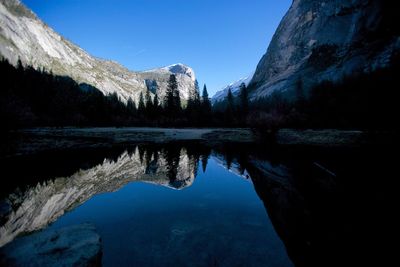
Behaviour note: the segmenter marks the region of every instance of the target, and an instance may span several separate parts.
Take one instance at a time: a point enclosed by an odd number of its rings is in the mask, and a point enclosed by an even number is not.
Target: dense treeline
[[[145,94],[141,94],[137,106],[131,98],[125,103],[121,102],[115,93],[105,96],[97,89],[89,85],[77,83],[69,77],[56,76],[51,73],[36,70],[31,67],[23,67],[20,62],[16,68],[4,59],[0,63],[0,72],[2,76],[2,87],[0,95],[0,118],[6,128],[45,126],[149,126],[172,127],[252,127],[274,129],[284,127],[307,128],[383,129],[395,129],[395,88],[399,88],[399,83],[397,78],[400,68],[397,60],[393,60],[392,66],[369,74],[358,74],[348,77],[337,83],[324,82],[311,89],[304,87],[300,79],[294,93],[295,97],[288,98],[286,93],[274,93],[268,97],[249,102],[249,89],[242,83],[238,96],[234,97],[230,89],[225,100],[211,106],[206,85],[204,85],[201,97],[198,83],[196,92],[183,107],[179,94],[176,77],[171,74],[166,94],[163,100],[151,95],[149,89]]]
[[[361,73],[350,76],[345,77],[339,82],[335,83],[327,81],[316,86],[308,92],[302,88],[300,80],[295,93],[296,97],[296,101],[292,102],[285,101],[284,97],[278,94],[254,104],[254,110],[265,110],[266,106],[269,114],[274,114],[273,119],[269,121],[274,125],[280,125],[284,127],[311,128],[331,128],[354,129],[377,130],[393,130],[397,128],[396,122],[396,108],[397,96],[396,89],[400,87],[400,83],[398,77],[400,73],[400,65],[395,63],[389,68],[381,69],[369,74]]]
[[[36,70],[31,67],[24,67],[19,60],[17,67],[12,66],[7,60],[0,60],[0,73],[2,73],[2,90],[0,96],[0,117],[6,129],[43,126],[144,126],[163,127],[195,127],[218,126],[228,126],[232,123],[225,123],[223,118],[214,117],[206,85],[203,86],[202,96],[200,96],[198,85],[196,80],[196,93],[183,105],[180,98],[177,81],[175,75],[171,75],[168,84],[166,95],[162,100],[157,95],[153,96],[148,89],[145,94],[141,93],[137,105],[132,99],[128,99],[127,103],[123,103],[115,93],[106,96],[96,88],[87,84],[78,84],[72,78],[54,75],[44,70]]]
[[[129,119],[129,111],[127,106],[120,102],[115,94],[105,96],[97,89],[89,85],[83,84],[79,85],[75,81],[68,77],[56,76],[43,70],[39,72],[31,67],[23,67],[20,61],[16,68],[8,63],[5,59],[0,62],[0,71],[2,79],[2,87],[0,95],[0,118],[3,124],[7,128],[42,126],[77,126],[92,125],[101,126],[122,123]]]
[[[0,71],[2,79],[2,87],[0,95],[0,118],[5,129],[26,127],[47,126],[202,126],[210,125],[206,118],[210,118],[211,108],[206,87],[203,89],[206,96],[204,102],[198,94],[196,99],[189,100],[186,109],[182,108],[175,75],[171,75],[166,96],[161,102],[157,96],[152,97],[149,90],[141,95],[137,106],[131,98],[124,104],[115,93],[106,96],[95,87],[85,84],[78,84],[72,78],[54,75],[44,70],[36,70],[31,67],[24,67],[19,60],[17,67],[12,66],[7,60],[0,60]]]
[[[234,99],[230,90],[226,99],[214,105],[213,109],[216,116],[224,117],[232,125],[272,129],[287,127],[292,128],[329,128],[375,130],[396,130],[396,110],[397,96],[396,89],[400,87],[398,76],[400,75],[400,61],[398,56],[393,56],[390,67],[379,69],[371,73],[356,73],[351,76],[344,77],[341,81],[335,83],[328,81],[323,82],[312,88],[304,88],[303,83],[299,78],[294,92],[276,92],[267,97],[253,101],[248,106],[247,97],[247,91],[243,83],[238,99]]]

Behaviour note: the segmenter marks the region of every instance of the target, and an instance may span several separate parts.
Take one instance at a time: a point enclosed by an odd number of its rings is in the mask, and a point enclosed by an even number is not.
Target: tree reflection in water
[[[365,229],[383,229],[383,223],[376,219],[371,221],[368,207],[377,207],[386,200],[385,189],[374,184],[367,173],[375,170],[365,168],[365,162],[371,162],[371,154],[376,153],[362,149],[325,150],[313,149],[293,149],[230,144],[210,147],[199,143],[185,142],[165,144],[140,144],[122,148],[78,151],[65,153],[37,155],[33,158],[8,159],[1,164],[6,174],[9,169],[14,170],[14,175],[22,184],[12,184],[13,189],[3,188],[2,195],[7,196],[3,202],[13,208],[7,213],[1,214],[0,245],[6,244],[19,234],[34,231],[45,227],[68,211],[80,205],[98,193],[116,191],[131,181],[140,181],[162,185],[175,189],[184,189],[192,184],[200,168],[203,173],[207,171],[207,164],[210,157],[220,162],[229,170],[245,178],[250,178],[257,194],[262,201],[276,231],[284,243],[291,260],[298,266],[336,266],[351,261],[356,261],[361,254],[373,250],[376,255],[385,255],[383,247],[377,247],[378,242],[383,242],[383,237],[372,232],[368,237],[370,242],[364,243],[367,238],[364,234]],[[376,166],[385,161],[385,157],[378,159],[374,156]],[[370,198],[371,194],[380,198]],[[49,162],[55,166],[48,166]],[[356,207],[357,213],[353,212]]]

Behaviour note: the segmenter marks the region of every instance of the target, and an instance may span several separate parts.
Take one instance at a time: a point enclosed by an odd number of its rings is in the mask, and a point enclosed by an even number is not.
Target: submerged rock
[[[102,249],[101,248],[101,239],[94,226],[90,224],[81,224],[54,230],[46,230],[19,238],[0,249],[0,266],[91,266],[101,266]]]

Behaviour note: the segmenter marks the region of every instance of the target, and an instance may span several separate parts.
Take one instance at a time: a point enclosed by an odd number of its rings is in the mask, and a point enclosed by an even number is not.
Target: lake
[[[340,149],[295,148],[231,143],[216,145],[211,145],[190,141],[164,143],[141,143],[105,148],[90,148],[40,153],[35,155],[7,158],[2,161],[2,169],[17,179],[1,190],[2,198],[12,205],[12,211],[1,218],[0,245],[8,243],[19,235],[43,229],[56,229],[87,222],[94,225],[102,239],[103,253],[102,260],[103,266],[319,266],[334,266],[346,262],[357,261],[360,253],[365,253],[370,247],[364,249],[365,231],[368,231],[368,241],[381,242],[381,235],[374,231],[382,228],[382,219],[385,215],[384,210],[377,209],[386,198],[386,190],[367,177],[364,166],[371,161],[369,152],[362,148]],[[380,248],[374,248],[376,254]]]

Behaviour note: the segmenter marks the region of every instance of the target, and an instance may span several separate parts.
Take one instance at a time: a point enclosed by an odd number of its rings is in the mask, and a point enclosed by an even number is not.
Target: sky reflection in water
[[[102,238],[104,247],[103,262],[105,266],[131,265],[150,266],[292,266],[282,242],[276,233],[269,219],[263,204],[254,190],[251,180],[237,175],[223,167],[216,158],[210,157],[205,173],[199,169],[197,176],[192,185],[180,190],[142,182],[132,182],[116,192],[99,194],[59,219],[50,227],[55,228],[85,222],[95,223]]]
[[[2,162],[2,169],[7,173],[13,172],[12,184],[0,190],[11,208],[1,219],[0,246],[9,242],[19,235],[46,228],[55,228],[89,222],[96,226],[103,241],[103,262],[105,266],[280,266],[338,266],[351,262],[358,263],[360,259],[387,259],[389,254],[387,237],[392,236],[394,227],[389,224],[394,209],[387,203],[397,203],[393,176],[396,158],[379,148],[306,148],[262,147],[232,145],[208,146],[192,142],[165,144],[143,144],[99,150],[93,149],[37,155],[33,157],[9,159]]]

